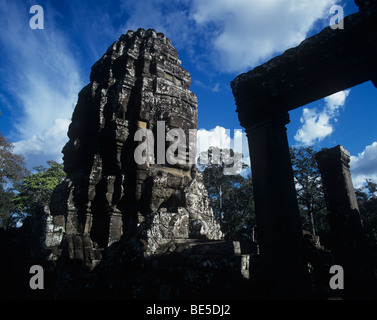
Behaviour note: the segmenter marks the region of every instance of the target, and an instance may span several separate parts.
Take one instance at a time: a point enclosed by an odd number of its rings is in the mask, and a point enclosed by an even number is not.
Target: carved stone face
[[[195,201],[196,199],[195,195],[191,194],[192,193],[188,193],[186,196],[186,203],[187,207],[192,207],[194,206],[196,201]]]
[[[92,68],[90,78],[91,82],[80,92],[78,102],[74,111],[68,134],[70,140],[63,149],[65,169],[68,174],[67,178],[71,183],[64,194],[69,194],[70,198],[55,198],[54,208],[63,208],[65,203],[69,203],[71,220],[76,230],[86,230],[85,234],[102,247],[114,242],[123,233],[135,233],[137,228],[145,228],[147,218],[162,212],[166,215],[156,220],[156,224],[168,221],[174,225],[174,219],[186,223],[182,227],[187,234],[189,226],[187,208],[204,208],[203,203],[207,201],[205,193],[198,194],[192,183],[195,178],[194,166],[188,159],[190,152],[196,153],[196,139],[190,139],[190,129],[197,129],[197,98],[189,89],[191,82],[189,73],[182,67],[176,50],[165,36],[154,31],[140,29],[135,32],[131,31],[124,35],[109,48],[105,54]],[[154,144],[151,162],[141,164],[135,160],[135,152],[143,141],[134,139],[138,130],[150,130]],[[167,237],[175,234],[173,229],[183,231],[176,226],[171,230],[169,226],[162,234]],[[160,139],[162,134],[162,152],[165,163],[161,163],[158,155]],[[183,161],[167,162],[169,155],[174,159]],[[150,230],[139,231],[144,234],[150,234]],[[91,224],[84,223],[90,218]],[[196,214],[198,221],[201,216]]]

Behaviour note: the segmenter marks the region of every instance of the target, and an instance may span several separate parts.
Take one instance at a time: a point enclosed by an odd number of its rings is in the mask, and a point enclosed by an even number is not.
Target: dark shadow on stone
[[[132,239],[122,238],[119,242],[115,243],[104,251],[101,262],[90,272],[86,274],[78,261],[72,261],[64,266],[64,272],[70,272],[64,277],[60,274],[60,279],[70,279],[60,288],[64,291],[58,298],[102,299],[171,300],[183,300],[222,299],[233,300],[256,299],[260,298],[260,284],[258,280],[258,271],[252,274],[251,279],[245,278],[241,272],[245,259],[250,259],[250,263],[256,270],[258,266],[258,256],[250,253],[236,254],[231,250],[232,243],[225,241],[189,241],[185,243],[177,243],[174,251],[159,255],[145,256],[142,242]]]

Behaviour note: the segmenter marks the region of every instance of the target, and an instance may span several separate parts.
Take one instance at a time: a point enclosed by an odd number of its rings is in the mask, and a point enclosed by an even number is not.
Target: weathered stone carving
[[[182,67],[176,51],[167,37],[152,30],[139,29],[135,32],[130,31],[111,45],[103,57],[92,67],[90,82],[80,93],[68,132],[69,140],[64,149],[64,168],[68,176],[55,190],[51,201],[46,246],[55,247],[61,242],[70,259],[79,259],[92,268],[101,260],[101,250],[120,240],[122,234],[126,238],[142,238],[146,254],[152,254],[164,249],[171,240],[197,239],[220,240],[223,235],[210,207],[201,174],[188,160],[189,148],[196,148],[189,139],[189,129],[197,129],[197,98],[189,89],[191,80],[188,72]],[[140,142],[134,141],[135,132],[139,129],[150,129],[157,138],[157,121],[164,121],[166,132],[173,128],[180,128],[185,132],[187,141],[187,164],[136,164],[133,152]],[[165,150],[174,142],[166,142]]]
[[[36,242],[32,262],[44,266],[50,289],[44,291],[47,297],[75,299],[89,298],[160,299],[229,298],[259,295],[258,276],[249,270],[258,266],[255,244],[222,240],[223,234],[210,206],[201,173],[191,161],[196,147],[188,131],[197,128],[197,98],[189,89],[191,80],[188,72],[181,67],[178,56],[169,39],[153,30],[138,29],[121,36],[92,68],[90,82],[80,93],[68,133],[69,141],[63,149],[66,178],[54,191],[50,203],[35,216],[28,219],[23,232]],[[186,147],[183,157],[188,161],[169,164],[164,157],[175,156],[170,148],[175,143],[174,139],[163,139],[158,133],[162,126],[164,132],[179,128],[185,133]],[[139,129],[148,129],[154,136],[154,146],[162,141],[162,147],[152,154],[146,149],[147,163],[136,161],[133,154],[144,142],[133,138]],[[255,290],[250,292],[250,282],[254,282]]]

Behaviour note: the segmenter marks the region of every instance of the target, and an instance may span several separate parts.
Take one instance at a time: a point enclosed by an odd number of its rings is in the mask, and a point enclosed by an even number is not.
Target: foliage
[[[32,215],[38,206],[48,202],[55,187],[64,178],[65,174],[63,170],[63,165],[52,161],[47,161],[49,167],[47,168],[40,166],[33,168],[36,172],[32,174],[27,170],[24,157],[21,155],[13,153],[14,146],[7,138],[3,137],[0,132],[0,228],[5,228],[14,227],[28,215]]]
[[[236,240],[249,239],[252,234],[252,229],[255,224],[255,218],[254,209],[251,177],[244,178],[240,173],[229,175],[224,174],[224,169],[234,166],[245,169],[247,165],[243,164],[241,157],[235,156],[233,150],[224,149],[224,150],[212,146],[207,152],[200,154],[199,163],[202,163],[204,157],[209,163],[199,165],[203,171],[204,182],[208,192],[210,203],[214,211],[215,217],[220,221],[223,231],[228,239]],[[229,157],[233,157],[234,163],[229,162]]]
[[[14,199],[15,195],[13,191],[9,190],[4,190],[1,186],[0,191],[0,228],[7,229],[7,228],[16,226],[16,224],[18,220],[18,216],[15,212],[15,206],[12,201]]]
[[[328,235],[329,229],[326,206],[319,169],[315,159],[315,153],[312,146],[306,147],[290,147],[290,153],[298,203],[302,222],[302,227],[313,234],[317,234],[324,238]]]
[[[377,235],[377,184],[370,180],[366,180],[364,187],[359,188],[355,190],[360,212],[360,214],[366,234],[372,239],[376,239]]]
[[[218,160],[222,158],[223,151],[212,147],[207,153],[200,156],[208,158],[208,163],[201,166],[205,184],[209,194],[209,200],[217,218],[221,223],[227,237],[234,240],[250,239],[256,226],[253,196],[252,176],[244,177],[240,174],[234,175],[225,175],[223,170],[226,165]],[[290,147],[290,154],[299,207],[303,229],[320,236],[322,244],[327,244],[330,239],[330,229],[321,179],[313,147]],[[371,239],[377,238],[377,184],[368,179],[364,187],[355,190],[363,223],[364,229]],[[233,155],[232,151],[227,150],[228,154]]]
[[[51,197],[51,195],[56,186],[60,183],[65,176],[63,168],[63,164],[60,164],[54,161],[47,161],[49,167],[47,168],[40,166],[32,168],[37,172],[32,174],[31,174],[24,179],[19,188],[19,193],[13,200],[17,210],[22,216],[34,214],[36,209],[41,205],[48,203]]]
[[[240,183],[233,185],[233,188],[230,188],[223,200],[223,223],[228,234],[228,237],[233,240],[254,239],[254,231],[256,228],[256,221],[253,194],[253,189],[251,175],[249,175],[245,178],[241,176]]]
[[[17,221],[17,215],[14,211],[15,207],[13,200],[16,195],[16,190],[22,182],[23,178],[29,174],[28,170],[26,168],[24,157],[21,155],[13,153],[14,145],[0,133],[0,227],[5,229],[14,226]]]
[[[14,189],[18,187],[24,177],[29,173],[25,165],[25,160],[23,156],[18,154],[13,154],[14,145],[6,138],[0,133],[0,182],[3,188],[7,188],[6,185],[8,184],[12,184]]]

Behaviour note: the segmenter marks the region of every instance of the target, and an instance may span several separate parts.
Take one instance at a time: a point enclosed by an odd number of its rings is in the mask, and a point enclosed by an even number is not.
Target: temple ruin
[[[343,298],[376,298],[376,279],[366,251],[359,211],[349,171],[350,154],[341,146],[321,151],[316,156],[323,182],[335,252],[324,251],[316,237],[302,231],[285,126],[289,121],[289,111],[334,93],[370,80],[377,86],[377,0],[355,0],[360,10],[344,19],[344,30],[329,27],[279,56],[235,78],[231,84],[241,125],[246,129],[249,145],[258,232],[258,249],[255,243],[226,240],[209,203],[201,172],[190,161],[171,164],[155,149],[162,140],[166,152],[175,142],[174,137],[167,141],[157,133],[159,128],[165,132],[182,128],[186,141],[183,158],[188,160],[197,147],[190,138],[189,131],[197,128],[197,98],[190,90],[191,80],[189,72],[182,67],[177,53],[168,37],[151,29],[129,31],[112,44],[100,60],[92,67],[89,84],[80,91],[68,133],[69,140],[63,150],[66,178],[55,188],[50,202],[13,234],[0,233],[0,253],[6,258],[0,267],[3,275],[12,275],[3,281],[4,294],[9,298],[61,299],[294,299],[329,298],[333,294],[328,292],[329,266],[338,264],[344,267],[346,288]],[[29,288],[29,267],[36,264],[43,266],[46,288],[39,293]],[[135,151],[147,141],[149,131],[153,136],[153,150],[144,149],[145,163],[135,161]],[[136,138],[135,132],[146,133],[143,138]],[[308,273],[308,261],[314,271]]]
[[[59,244],[64,233],[72,257],[84,258],[86,264],[95,264],[97,259],[93,242],[100,248],[105,248],[120,240],[123,233],[128,239],[137,235],[142,238],[148,252],[158,251],[171,240],[196,239],[221,240],[222,234],[209,205],[201,176],[194,164],[151,164],[147,162],[139,164],[134,160],[135,148],[143,141],[135,141],[135,132],[139,129],[149,129],[157,137],[157,122],[162,123],[167,131],[172,128],[181,128],[189,137],[188,130],[197,128],[197,98],[189,89],[191,80],[187,71],[181,67],[177,52],[165,36],[152,30],[140,29],[136,32],[130,31],[115,42],[92,68],[90,82],[80,93],[68,132],[69,140],[63,149],[66,178],[55,190],[50,205],[53,229],[47,236],[46,242],[52,246]],[[164,137],[162,143],[169,147]]]
[[[344,21],[344,29],[325,28],[319,33],[305,40],[297,46],[246,73],[240,75],[233,80],[231,85],[237,106],[238,115],[241,125],[245,128],[249,144],[257,221],[260,232],[259,241],[264,277],[264,296],[272,298],[301,298],[310,295],[310,283],[308,279],[307,269],[297,201],[290,159],[285,125],[289,123],[289,111],[329,95],[370,80],[377,86],[377,1],[357,0],[359,12],[346,17]],[[347,216],[346,220],[354,219],[351,230],[359,229],[360,219],[354,211],[351,216],[350,209],[356,210],[354,196],[349,192],[353,188],[349,175],[341,176],[348,171],[336,170],[328,177],[324,168],[323,180],[326,185],[328,210],[334,210],[334,202],[338,206],[342,216]],[[350,232],[348,225],[336,227],[339,239],[345,240],[345,228]],[[353,260],[344,256],[355,254],[355,249],[344,253],[344,242],[341,262]],[[337,167],[341,167],[340,161],[344,161],[339,154]],[[352,231],[349,235],[353,239],[358,231]],[[344,281],[354,282],[349,275]],[[338,217],[337,223],[342,223],[343,219]],[[343,193],[343,200],[339,197],[338,193]],[[349,204],[339,203],[346,200]],[[317,159],[323,159],[320,154]],[[322,167],[324,162],[320,160]]]
[[[189,161],[190,153],[196,153],[196,142],[190,139],[189,130],[197,129],[197,98],[189,89],[191,82],[189,73],[182,67],[176,51],[166,36],[153,30],[138,29],[137,31],[129,31],[112,44],[102,58],[92,67],[89,84],[81,90],[68,132],[69,140],[63,149],[66,178],[54,191],[50,203],[44,210],[45,230],[42,239],[42,247],[55,271],[55,296],[59,298],[74,298],[82,295],[94,297],[174,299],[235,296],[246,290],[250,278],[249,267],[251,254],[255,252],[255,246],[235,241],[225,241],[219,222],[215,218],[209,203],[201,172]],[[169,149],[175,142],[174,138],[165,139],[158,130],[168,132],[174,128],[183,130],[187,148],[183,154],[183,161],[172,164],[165,160]],[[148,161],[139,163],[135,158],[135,152],[145,142],[148,146],[141,155]],[[164,153],[147,151],[156,148],[160,142]],[[146,143],[147,130],[152,134],[153,139]],[[225,284],[220,280],[224,276],[232,280]],[[136,132],[146,133],[144,137],[137,137]]]

